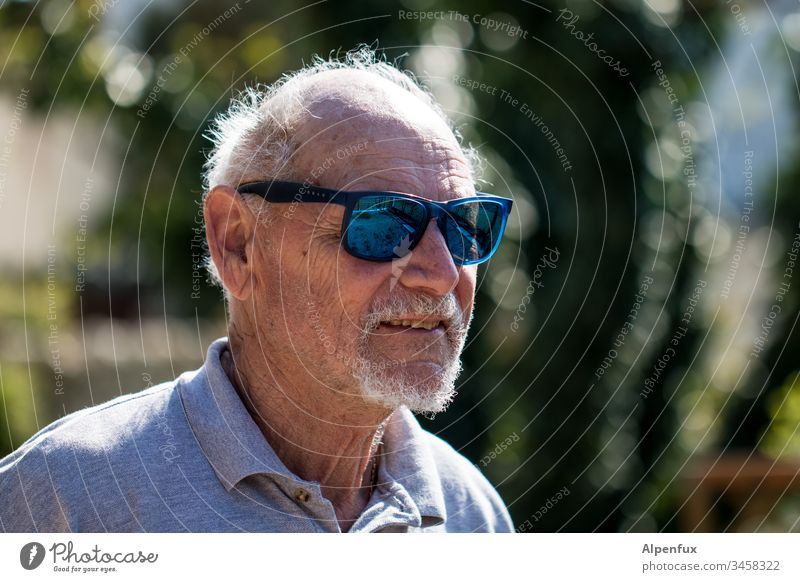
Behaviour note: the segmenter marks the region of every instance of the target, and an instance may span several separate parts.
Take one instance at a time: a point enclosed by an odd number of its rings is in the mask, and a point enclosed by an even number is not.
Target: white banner
[[[383,581],[474,580],[652,580],[799,581],[798,536],[790,534],[522,534],[518,535],[456,534],[405,535],[243,534],[5,534],[0,538],[0,571],[3,580],[73,580],[86,579],[116,581],[183,579],[188,575],[204,581],[217,579],[226,582],[255,575],[264,580],[282,579],[338,581],[369,580]]]

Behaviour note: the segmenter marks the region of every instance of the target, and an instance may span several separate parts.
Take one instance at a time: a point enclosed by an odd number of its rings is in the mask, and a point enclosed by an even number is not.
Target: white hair
[[[206,193],[218,185],[236,186],[246,181],[270,178],[289,180],[299,180],[291,163],[292,154],[300,145],[293,140],[294,130],[308,118],[301,93],[307,79],[319,73],[334,70],[354,70],[370,72],[397,85],[416,97],[443,119],[456,137],[470,170],[474,182],[479,176],[482,161],[475,149],[470,146],[464,146],[461,134],[444,112],[428,89],[421,85],[410,71],[402,70],[378,57],[373,49],[364,44],[344,54],[342,59],[338,55],[325,59],[315,55],[311,64],[283,76],[271,85],[247,87],[232,99],[228,110],[216,116],[205,135],[213,144],[204,165],[203,186]],[[248,195],[245,200],[261,222],[268,222],[270,214],[265,211],[263,199]],[[218,273],[209,256],[206,263],[212,283],[223,286]]]

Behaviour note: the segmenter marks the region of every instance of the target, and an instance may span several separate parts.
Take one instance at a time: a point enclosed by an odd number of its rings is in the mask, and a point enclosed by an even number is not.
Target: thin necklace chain
[[[370,497],[377,486],[377,479],[379,459],[381,454],[382,454],[383,442],[379,442],[374,456],[372,462],[371,474],[370,479]]]

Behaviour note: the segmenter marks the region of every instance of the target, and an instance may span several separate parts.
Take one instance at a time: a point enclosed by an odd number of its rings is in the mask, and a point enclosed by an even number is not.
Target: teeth
[[[440,325],[440,320],[421,321],[421,320],[392,319],[388,321],[388,325],[399,326],[405,326],[419,329],[420,328],[428,330],[432,330]]]

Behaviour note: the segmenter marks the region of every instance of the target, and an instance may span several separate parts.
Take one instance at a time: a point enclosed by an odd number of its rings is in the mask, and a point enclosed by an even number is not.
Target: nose
[[[444,238],[435,220],[430,220],[422,238],[415,248],[405,256],[393,262],[392,275],[397,277],[398,282],[406,288],[420,290],[434,296],[444,296],[453,290],[459,282],[460,272],[453,260]]]

